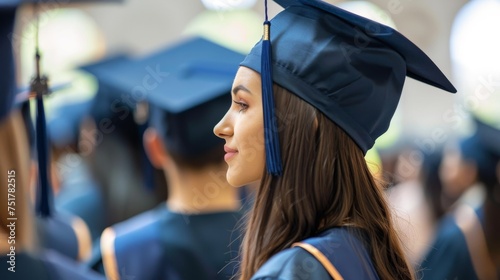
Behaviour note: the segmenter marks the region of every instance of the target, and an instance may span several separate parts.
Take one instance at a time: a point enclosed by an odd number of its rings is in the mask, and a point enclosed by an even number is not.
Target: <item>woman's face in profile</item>
[[[263,175],[265,164],[265,153],[261,85],[261,79],[258,73],[248,68],[242,66],[239,69],[234,80],[231,94],[232,96],[232,104],[228,111],[214,129],[215,134],[226,141],[224,148],[226,153],[225,160],[228,164],[227,179],[230,184],[234,186],[242,186],[260,180]]]

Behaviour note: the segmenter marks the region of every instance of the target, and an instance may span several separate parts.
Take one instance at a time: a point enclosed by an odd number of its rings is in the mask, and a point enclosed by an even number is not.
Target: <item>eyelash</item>
[[[236,101],[232,101],[240,107],[239,112],[243,112],[244,111],[248,108],[248,104],[242,102]]]

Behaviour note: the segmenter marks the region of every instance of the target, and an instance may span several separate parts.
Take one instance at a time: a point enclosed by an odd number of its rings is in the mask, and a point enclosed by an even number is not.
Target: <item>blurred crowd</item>
[[[15,82],[17,65],[11,40],[19,6],[15,0],[0,5],[0,94],[1,98],[0,143],[1,188],[0,193],[0,238],[1,279],[230,279],[238,271],[240,243],[245,216],[252,202],[253,185],[235,189],[226,182],[223,142],[213,134],[213,127],[229,108],[232,81],[239,63],[246,53],[217,39],[190,34],[154,53],[138,57],[123,53],[104,53],[97,43],[91,46],[94,53],[91,59],[73,59],[70,69],[58,70],[64,78],[48,76],[50,94],[42,94],[35,88],[37,73],[22,74],[34,77],[31,87]],[[493,81],[488,87],[491,98],[460,115],[468,128],[451,136],[443,143],[425,137],[397,134],[388,142],[377,146],[367,154],[367,162],[383,186],[405,249],[420,279],[500,279],[500,124],[500,86],[497,71],[489,74]],[[60,62],[43,60],[39,75]],[[54,12],[73,19],[83,15],[73,10]],[[33,51],[39,46],[31,44],[29,59],[34,66],[36,61]],[[466,5],[488,4],[489,0],[474,0]],[[497,53],[492,61],[498,69],[500,57]],[[500,13],[500,4],[496,3],[496,12]]]

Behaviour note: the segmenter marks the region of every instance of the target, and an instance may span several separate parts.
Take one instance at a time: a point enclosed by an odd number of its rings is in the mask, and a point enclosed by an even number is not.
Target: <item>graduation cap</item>
[[[1,63],[0,76],[0,121],[7,116],[14,104],[15,88],[16,87],[15,80],[14,60],[12,47],[12,43],[9,36],[12,34],[14,28],[16,11],[16,8],[4,8],[0,3],[0,59]]]
[[[160,54],[170,64],[169,75],[161,85],[149,93],[147,98],[151,106],[151,126],[155,127],[162,136],[169,150],[175,154],[190,158],[204,154],[217,146],[223,144],[223,140],[213,135],[213,128],[224,115],[231,103],[230,92],[233,80],[238,68],[239,63],[244,59],[243,55],[201,38],[196,38],[183,42],[166,50]]]
[[[498,128],[491,125],[483,121],[478,118],[474,117],[474,122],[476,126],[476,133],[478,140],[486,151],[500,158],[500,131]]]
[[[387,130],[400,98],[406,76],[450,92],[456,92],[455,88],[426,54],[396,30],[384,25],[349,12],[319,0],[275,0],[286,9],[277,15],[269,22],[266,17],[263,40],[256,45],[241,64],[261,73],[266,144],[266,164],[268,172],[278,176],[282,171],[280,151],[274,107],[272,87],[273,82],[290,91],[318,109],[347,133],[365,154],[374,144],[375,140]]]
[[[491,187],[496,181],[496,169],[497,165],[500,160],[500,130],[484,122],[473,115],[473,120],[476,129],[473,135],[461,140],[459,144],[461,156],[465,160],[474,162],[476,166],[478,174],[478,179],[484,183],[487,187]]]
[[[231,101],[229,93],[239,63],[244,59],[243,55],[233,51],[202,38],[190,38],[169,47],[149,56],[122,63],[113,63],[91,68],[83,68],[98,77],[108,87],[113,89],[114,98],[118,100],[126,99],[135,102],[149,102],[150,125],[156,128],[162,136],[171,152],[187,157],[199,155],[223,141],[213,135],[213,128],[227,110]],[[125,96],[130,98],[120,98]]]
[[[118,54],[106,58],[94,63],[83,66],[79,68],[93,75],[97,81],[98,85],[98,90],[91,103],[90,112],[97,122],[104,118],[112,118],[117,115],[121,115],[121,111],[115,108],[114,104],[123,100],[122,96],[126,94],[130,95],[128,91],[123,91],[116,85],[114,72],[127,68],[130,62],[129,58],[123,54]],[[127,110],[131,111],[136,104],[132,99],[130,102],[121,102],[119,108],[122,105],[126,106]]]

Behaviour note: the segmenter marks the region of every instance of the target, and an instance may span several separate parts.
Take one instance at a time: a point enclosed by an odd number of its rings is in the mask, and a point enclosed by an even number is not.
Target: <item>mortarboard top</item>
[[[111,105],[122,101],[122,100],[120,91],[116,90],[116,87],[109,83],[109,76],[113,77],[113,73],[126,67],[130,60],[126,55],[120,54],[119,55],[111,56],[94,63],[82,66],[80,69],[93,75],[96,80],[98,85],[98,89],[91,103],[90,113],[97,121],[106,117],[111,117],[122,111],[117,110],[115,106]],[[134,107],[136,103],[125,103],[128,109]],[[119,106],[124,106],[121,102]]]
[[[318,0],[276,0],[285,9],[271,20],[270,35],[270,42],[272,46],[271,61],[272,73],[261,72],[261,59],[266,57],[261,54],[265,40],[259,42],[241,64],[262,74],[264,84],[267,75],[272,75],[272,81],[287,89],[317,108],[346,132],[364,152],[371,148],[378,137],[386,131],[399,101],[406,76],[450,92],[457,92],[453,86],[428,56],[400,33],[389,27]],[[264,120],[268,113],[264,109]],[[270,172],[274,174],[281,172]]]
[[[168,112],[174,114],[182,113],[217,98],[230,92],[233,80],[238,68],[239,63],[243,60],[244,56],[241,54],[202,38],[191,38],[170,47],[159,53],[144,60],[142,64],[154,66],[156,61],[163,74],[165,72],[165,79],[155,88],[151,90],[147,96],[148,101]]]
[[[201,38],[195,38],[168,49],[164,52],[165,62],[171,65],[170,73],[157,89],[151,91],[147,98],[152,105],[151,123],[162,135],[170,151],[186,157],[200,156],[218,146],[223,144],[223,140],[213,135],[213,128],[226,112],[231,103],[230,93],[233,80],[238,68],[239,63],[244,59],[243,55]]]
[[[201,38],[190,38],[172,45],[165,49],[143,58],[132,59],[122,64],[111,64],[106,67],[99,67],[89,70],[103,83],[113,89],[115,96],[129,96],[133,102],[147,101],[150,105],[152,118],[151,123],[165,139],[169,148],[178,154],[187,156],[196,155],[212,147],[221,140],[213,135],[213,127],[220,120],[230,104],[230,92],[233,80],[239,64],[243,59],[243,55]]]

